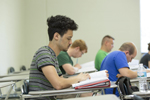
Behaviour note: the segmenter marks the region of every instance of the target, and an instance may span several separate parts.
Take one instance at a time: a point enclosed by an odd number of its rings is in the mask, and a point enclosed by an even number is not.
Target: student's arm
[[[80,64],[76,64],[73,66],[79,69],[81,69],[81,65]]]
[[[71,64],[66,64],[62,65],[63,68],[67,74],[71,75],[75,74],[76,71]]]
[[[50,65],[48,66],[42,67],[42,71],[46,77],[55,89],[57,89],[57,90],[69,87],[74,83],[76,83],[80,81],[87,80],[85,79],[90,78],[89,74],[82,74],[82,73],[76,76],[69,78],[65,78],[59,77],[57,73],[55,68],[53,67],[55,66]]]
[[[125,68],[120,68],[119,71],[121,76],[125,76],[131,78],[136,78],[137,76],[137,72],[135,72],[129,69],[129,68],[123,67]]]
[[[63,68],[67,74],[71,75],[75,74],[75,72],[79,70],[81,67],[79,64],[76,64],[74,67],[70,64],[65,64],[61,66],[63,67]]]
[[[148,61],[148,66],[150,69],[150,61]]]

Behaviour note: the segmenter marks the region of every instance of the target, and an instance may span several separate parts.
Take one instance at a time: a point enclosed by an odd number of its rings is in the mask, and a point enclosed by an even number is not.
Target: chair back
[[[25,80],[23,85],[22,86],[22,90],[21,88],[22,94],[28,94],[29,90],[29,80]]]

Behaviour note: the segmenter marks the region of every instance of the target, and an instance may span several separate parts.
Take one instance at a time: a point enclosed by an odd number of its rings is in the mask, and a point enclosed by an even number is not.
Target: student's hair
[[[68,17],[60,15],[56,15],[58,16],[52,16],[47,19],[48,30],[49,40],[50,42],[53,38],[55,32],[56,34],[56,32],[60,34],[62,38],[62,36],[70,29],[71,30],[77,30],[78,26],[74,21],[75,20],[73,20]]]
[[[148,49],[150,52],[150,43],[148,43]]]
[[[116,40],[112,37],[113,36],[107,35],[103,37],[101,45],[102,45],[106,42],[104,41],[108,41],[110,39]]]
[[[71,48],[73,48],[80,47],[80,51],[86,50],[85,51],[85,53],[87,53],[87,49],[88,49],[86,44],[85,41],[84,41],[80,39],[79,39],[77,40],[76,40],[72,43]]]
[[[135,54],[134,53],[134,52],[136,49],[135,45],[133,43],[129,42],[124,42],[126,43],[123,43],[119,49],[119,50],[124,51],[129,51],[129,55]]]

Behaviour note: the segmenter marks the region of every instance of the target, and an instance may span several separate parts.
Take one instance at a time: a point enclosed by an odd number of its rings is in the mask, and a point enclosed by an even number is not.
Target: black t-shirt
[[[141,58],[140,63],[144,63],[142,64],[148,66],[148,61],[150,61],[150,54],[147,53]]]

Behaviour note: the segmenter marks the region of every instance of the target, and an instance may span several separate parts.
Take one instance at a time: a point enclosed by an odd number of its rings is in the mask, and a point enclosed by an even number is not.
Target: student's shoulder
[[[49,53],[53,54],[55,52],[48,46],[44,46],[40,47],[36,52],[36,55],[42,54]]]
[[[63,56],[68,54],[66,53],[68,52],[62,51],[61,51],[58,56],[62,56],[63,54]]]

